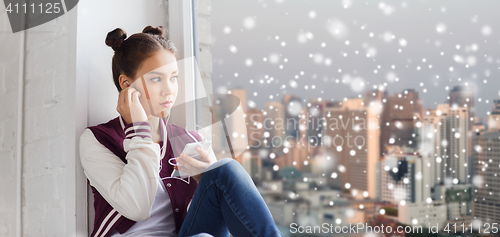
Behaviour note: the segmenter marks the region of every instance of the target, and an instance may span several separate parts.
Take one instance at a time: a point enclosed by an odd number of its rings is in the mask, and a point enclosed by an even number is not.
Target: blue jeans
[[[224,158],[211,165],[216,168],[210,169],[204,173],[198,185],[186,216],[178,235],[179,237],[192,236],[208,236],[225,237],[231,234],[235,237],[258,236],[282,236],[274,222],[268,208],[253,182],[248,174],[238,162],[230,158]],[[210,235],[204,234],[199,233],[207,233]]]

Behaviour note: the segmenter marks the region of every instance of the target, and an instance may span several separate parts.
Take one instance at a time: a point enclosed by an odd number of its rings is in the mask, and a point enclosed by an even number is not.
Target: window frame
[[[193,13],[197,11],[197,0],[192,0],[188,1],[168,1],[169,27],[169,38],[174,44],[178,50],[178,60],[183,60],[189,67],[183,67],[184,71],[183,74],[185,75],[184,86],[180,88],[179,95],[185,97],[185,101],[192,101],[198,98],[200,85],[195,78],[195,76],[199,75],[195,70],[195,65],[198,64],[196,58],[198,58],[198,41],[197,27],[198,15]],[[186,103],[186,107],[184,109],[185,116],[178,116],[175,118],[170,118],[169,122],[171,121],[175,124],[186,127],[189,130],[196,130],[197,116],[195,103]]]

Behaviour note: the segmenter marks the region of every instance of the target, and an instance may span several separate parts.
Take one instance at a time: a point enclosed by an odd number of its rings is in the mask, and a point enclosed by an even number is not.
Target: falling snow
[[[332,187],[339,191],[338,197],[329,197],[321,202],[326,211],[340,206],[336,198],[371,199],[375,194],[363,189],[357,180],[369,183],[374,173],[380,171],[387,180],[380,184],[381,189],[388,191],[391,204],[403,209],[417,204],[410,198],[417,182],[419,188],[427,190],[419,197],[418,206],[444,208],[445,215],[461,215],[451,217],[453,221],[476,218],[471,211],[477,201],[485,202],[500,195],[500,191],[491,183],[500,171],[499,155],[500,135],[493,129],[500,129],[500,92],[497,77],[500,70],[500,42],[496,36],[499,24],[491,10],[500,7],[497,3],[476,3],[469,9],[465,3],[448,4],[431,2],[393,1],[359,2],[350,0],[332,1],[327,7],[311,1],[301,6],[290,0],[258,1],[254,3],[213,3],[212,41],[213,71],[211,75],[215,93],[226,94],[235,88],[244,88],[246,96],[242,101],[252,113],[262,112],[263,118],[292,118],[300,122],[295,128],[268,128],[272,124],[261,121],[246,130],[261,129],[259,140],[261,147],[252,153],[263,160],[259,180],[280,177],[282,182],[291,182],[296,174],[298,181],[293,188],[269,185],[284,194],[283,202],[306,200],[311,197],[301,191],[319,193]],[[348,137],[347,132],[363,134],[366,144],[349,146],[336,144],[329,147],[316,147],[310,151],[303,148],[316,142],[337,141]],[[371,207],[368,202],[341,210],[342,214],[329,221],[338,225],[346,223],[361,210],[366,211]],[[451,190],[458,196],[472,195],[473,200],[454,205],[440,206],[451,197],[440,197]],[[316,219],[302,210],[294,210],[293,215],[302,222],[309,223]],[[216,16],[215,9],[233,9],[241,13],[222,18]],[[406,224],[419,225],[429,222],[424,215],[420,217],[411,217]],[[473,91],[473,96],[461,99],[456,96],[458,87]],[[362,125],[344,126],[347,118],[357,121],[373,119]],[[385,216],[391,214],[382,205],[373,209],[376,215]],[[340,121],[336,129],[331,129],[329,119]],[[476,144],[478,136],[485,136],[486,142]],[[288,138],[296,130],[300,139]],[[480,224],[485,220],[474,219],[473,223]],[[230,136],[237,138],[244,134],[234,133]]]

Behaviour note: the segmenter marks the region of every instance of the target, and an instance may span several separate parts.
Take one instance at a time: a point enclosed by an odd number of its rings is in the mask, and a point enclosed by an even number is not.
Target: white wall
[[[20,143],[20,127],[23,123],[20,115],[22,108],[22,97],[20,98],[22,87],[20,82],[23,78],[22,66],[24,31],[13,35],[8,22],[8,17],[3,4],[0,4],[0,97],[1,104],[0,123],[0,161],[3,163],[0,167],[0,190],[3,190],[0,194],[0,236],[16,236],[19,232],[18,226],[20,223],[20,190],[17,189],[20,185],[21,164],[18,163],[21,150]]]
[[[0,94],[1,100],[0,111],[0,157],[2,164],[0,168],[0,236],[74,236],[76,228],[75,149],[75,115],[76,35],[76,11],[71,11],[57,19],[31,29],[13,34],[10,27],[4,5],[0,3]]]

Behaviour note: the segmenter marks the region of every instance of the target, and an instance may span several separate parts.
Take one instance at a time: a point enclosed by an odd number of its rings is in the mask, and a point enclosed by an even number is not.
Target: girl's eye
[[[151,79],[150,80],[154,82],[158,82],[162,79],[160,77],[156,77]]]
[[[174,76],[170,79],[174,82],[177,81],[177,76]]]

